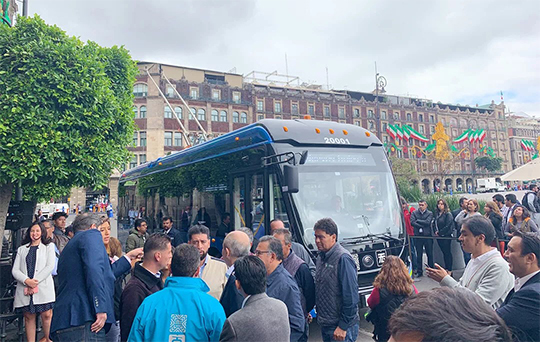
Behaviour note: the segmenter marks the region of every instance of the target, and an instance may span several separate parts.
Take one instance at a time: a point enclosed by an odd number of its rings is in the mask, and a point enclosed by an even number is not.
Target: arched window
[[[479,122],[479,128],[486,128],[486,122],[482,120],[482,121]]]
[[[233,123],[238,123],[239,121],[239,113],[235,111],[234,113],[233,111]]]
[[[196,115],[197,111],[194,107],[191,107],[190,110],[193,115],[192,116],[191,115],[189,119],[193,120]]]
[[[172,118],[172,112],[169,106],[167,105],[165,105],[164,108],[164,118]]]
[[[177,107],[174,108],[175,113],[178,119],[182,119],[182,108],[177,106]]]
[[[478,127],[476,120],[470,120],[470,127],[473,129],[477,129]]]
[[[243,123],[247,123],[247,114],[244,112],[241,113],[240,122]]]
[[[488,126],[489,124],[489,129],[495,129],[496,127],[495,128],[495,123],[493,121],[489,121]]]
[[[206,114],[204,109],[200,108],[197,113],[197,117],[199,121],[206,121]]]
[[[148,92],[148,87],[146,84],[142,83],[137,83],[139,84],[135,84],[133,88],[133,93],[135,97],[143,97],[147,96]]]
[[[412,120],[412,116],[411,113],[407,113],[406,115],[407,117],[407,121],[411,121]]]
[[[135,118],[139,117],[138,116],[138,108],[137,106],[133,106],[134,119]]]
[[[459,124],[458,123],[456,119],[455,118],[451,118],[450,121],[450,126],[455,127]]]
[[[219,121],[219,115],[218,111],[214,109],[214,110],[211,111],[211,121]]]
[[[227,112],[223,110],[220,113],[220,121],[223,122],[227,122]]]
[[[467,127],[467,120],[466,120],[462,118],[463,119],[460,119],[459,123],[462,128]]]
[[[145,106],[141,106],[139,112],[139,117],[142,118],[146,118],[147,114],[147,107]]]

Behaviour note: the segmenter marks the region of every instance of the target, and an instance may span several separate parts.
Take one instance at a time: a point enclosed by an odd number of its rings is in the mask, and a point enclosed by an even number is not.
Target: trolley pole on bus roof
[[[159,86],[150,74],[148,70],[146,68],[146,72],[151,81],[152,81],[158,90],[160,94],[164,99],[167,105],[170,109],[173,114],[174,112],[174,115],[182,130],[182,136],[186,142],[186,146],[190,146],[190,142],[187,136],[186,130],[180,119],[177,117],[176,113],[170,104],[168,100],[161,90]]]

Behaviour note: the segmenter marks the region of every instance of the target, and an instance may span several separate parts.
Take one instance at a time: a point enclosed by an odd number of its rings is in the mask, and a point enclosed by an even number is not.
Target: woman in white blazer
[[[54,245],[48,237],[45,226],[40,222],[34,222],[27,231],[22,244],[18,249],[12,271],[13,276],[17,282],[17,286],[14,301],[14,306],[17,311],[24,313],[27,341],[35,341],[36,335],[36,314],[41,314],[43,332],[45,336],[41,341],[49,342],[49,335],[52,316],[52,308],[55,301],[55,291],[52,276],[52,272],[55,266],[55,249]]]

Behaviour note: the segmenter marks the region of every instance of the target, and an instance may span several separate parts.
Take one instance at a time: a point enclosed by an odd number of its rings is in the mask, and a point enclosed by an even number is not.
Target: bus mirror
[[[306,150],[301,153],[301,157],[299,163],[301,165],[305,164],[306,161],[308,156],[308,151]]]
[[[287,164],[285,164],[284,166],[283,164],[284,179],[284,183],[282,187],[282,191],[284,192],[291,193],[298,193],[299,189],[298,168],[295,166]]]

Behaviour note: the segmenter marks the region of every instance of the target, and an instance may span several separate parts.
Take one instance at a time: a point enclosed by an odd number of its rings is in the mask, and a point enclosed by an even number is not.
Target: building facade
[[[509,119],[509,128],[508,126],[509,143],[511,151],[511,168],[514,169],[519,167],[530,161],[533,157],[538,155],[538,147],[540,135],[540,119],[528,117],[522,113],[511,113],[508,115]]]
[[[135,155],[127,167],[131,168],[196,143],[204,136],[209,139],[265,118],[286,119],[302,118],[306,115],[318,120],[330,120],[362,126],[375,133],[387,147],[389,156],[413,161],[420,176],[415,181],[425,192],[458,190],[465,191],[474,188],[476,178],[497,177],[512,169],[512,155],[508,135],[513,133],[509,130],[504,103],[473,107],[438,103],[423,99],[365,92],[326,89],[318,85],[300,83],[297,78],[288,75],[283,82],[272,78],[276,73],[266,74],[259,78],[247,77],[237,74],[205,70],[147,62],[140,62],[139,67],[140,73],[134,86],[135,101],[133,109],[137,128],[130,149]],[[441,122],[453,151],[450,158],[442,163],[434,158],[430,146],[436,125]],[[474,159],[485,154],[503,158],[501,172],[490,173],[476,168]],[[402,129],[406,127],[424,139],[415,139],[416,134],[396,138],[391,129]],[[480,139],[453,142],[467,132],[481,134]],[[188,134],[188,138],[183,138],[183,132]],[[297,80],[297,84],[292,84],[291,80]]]

